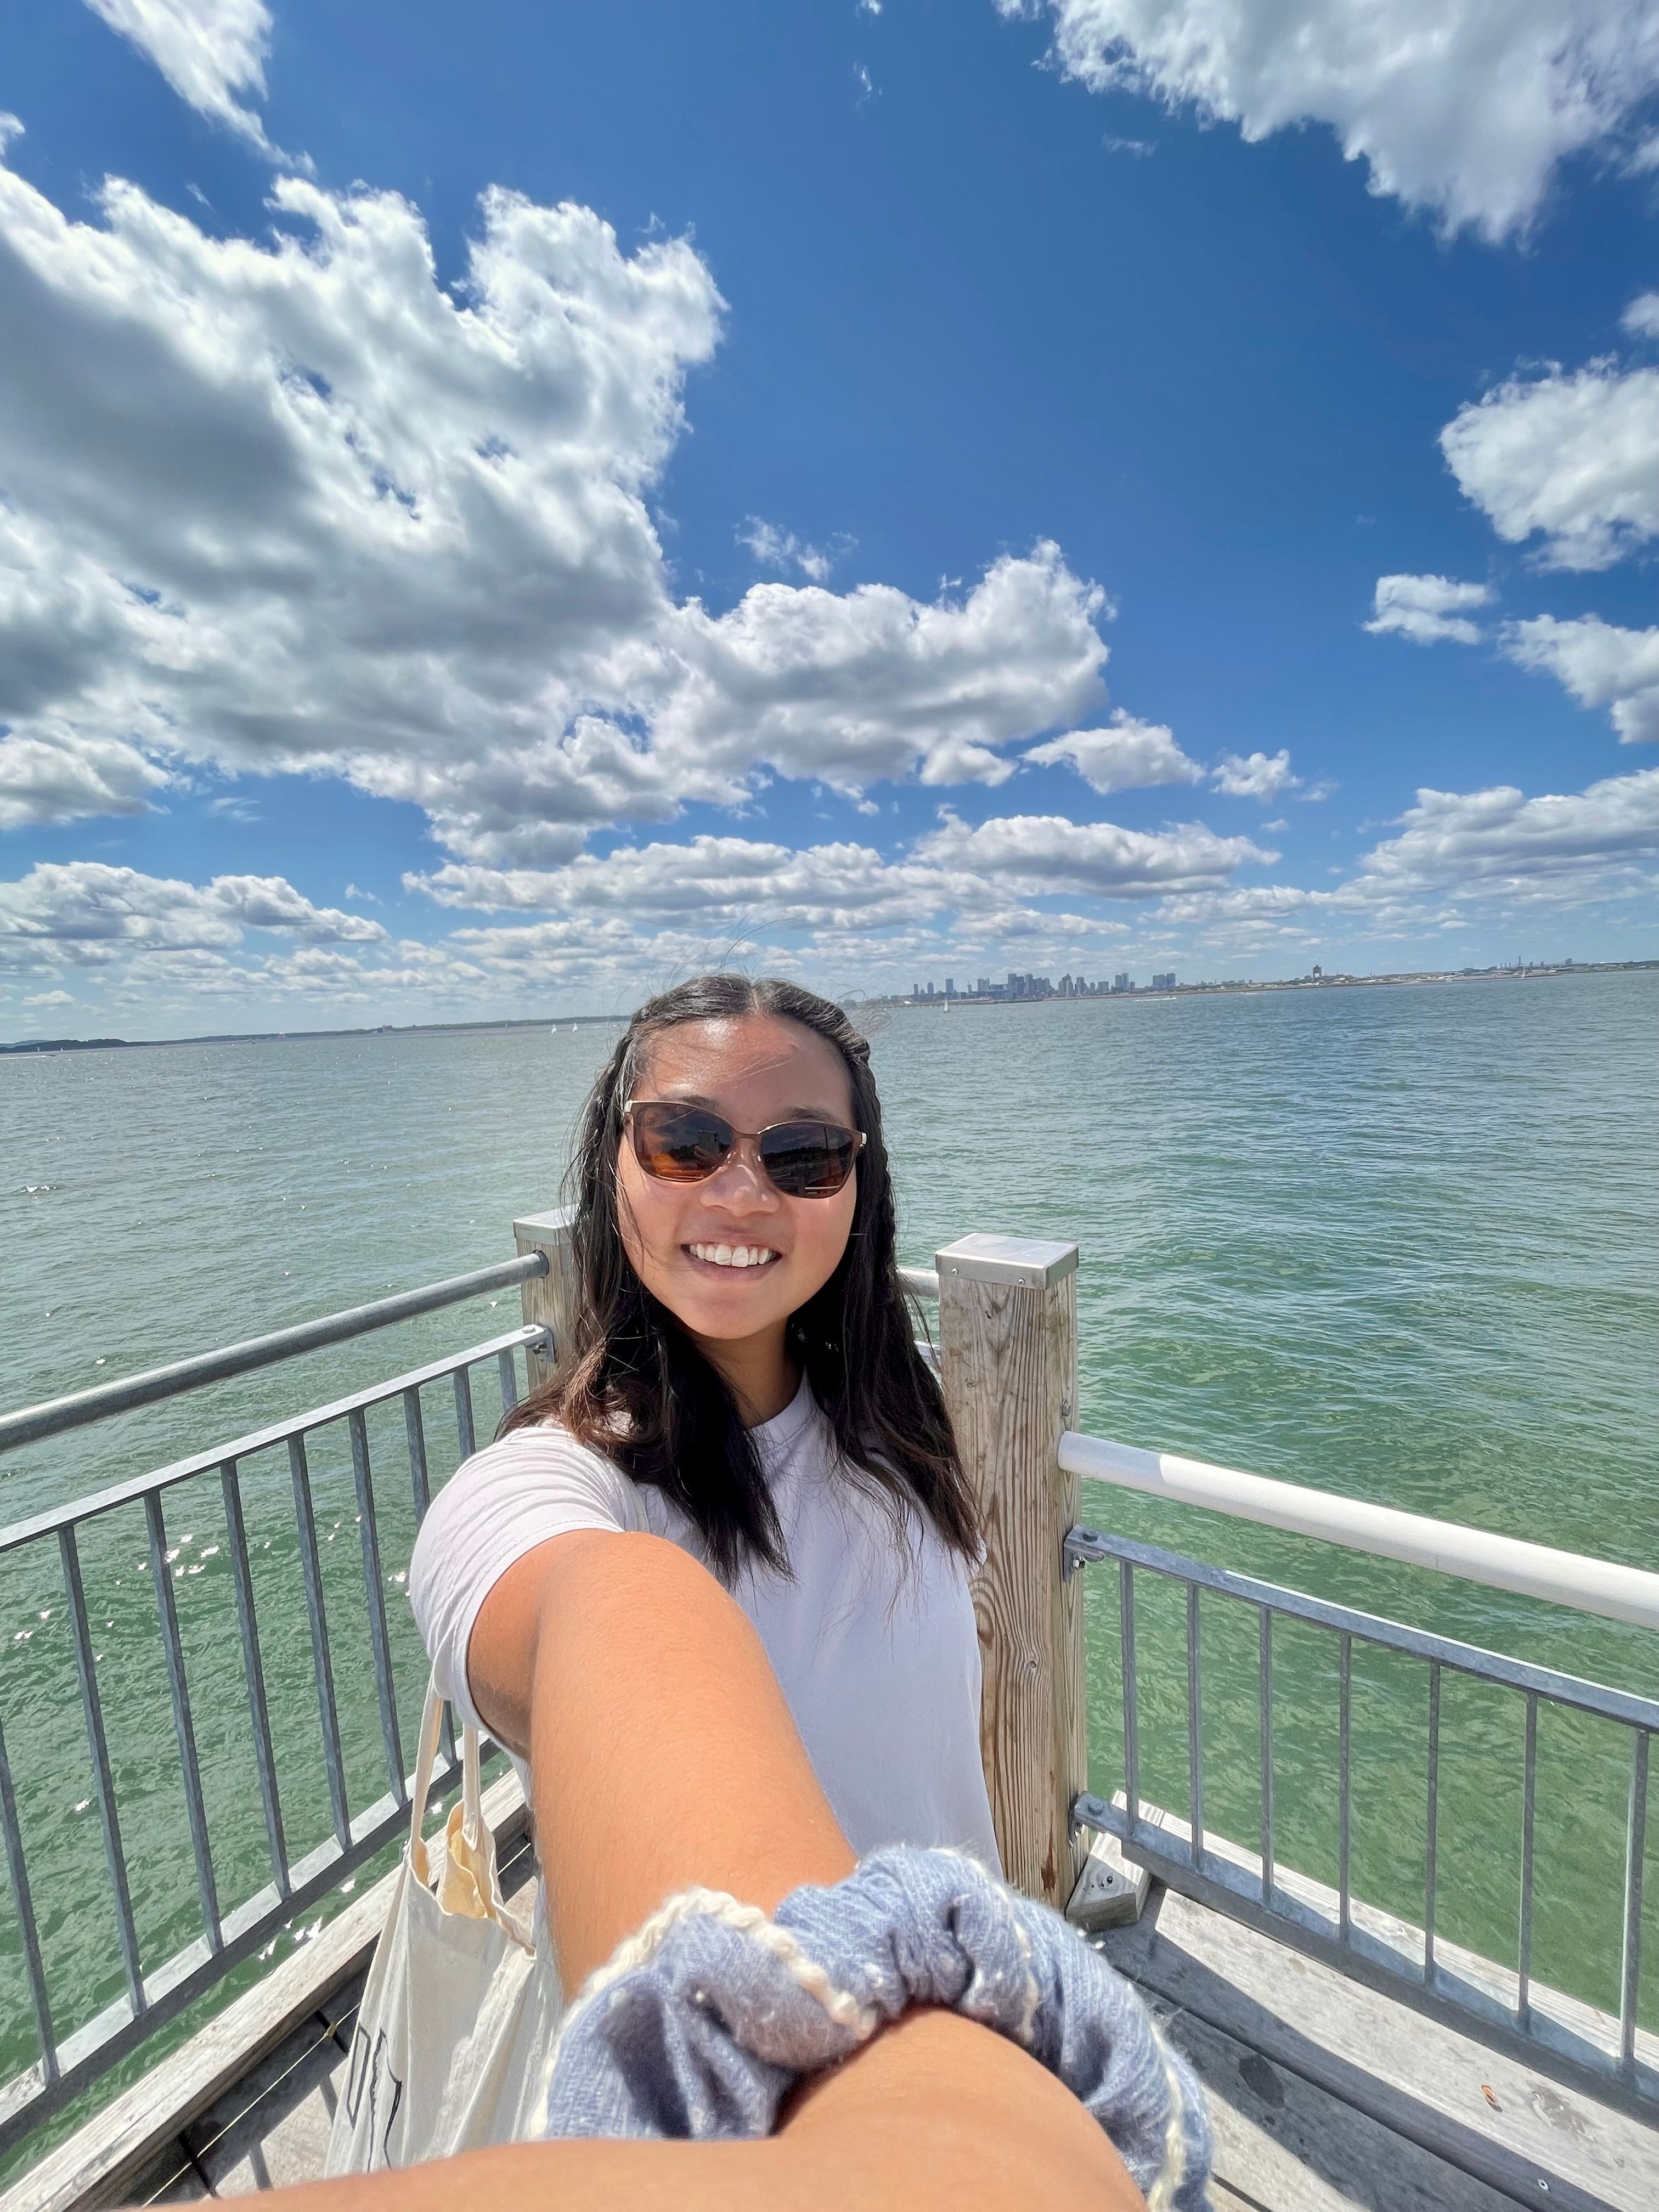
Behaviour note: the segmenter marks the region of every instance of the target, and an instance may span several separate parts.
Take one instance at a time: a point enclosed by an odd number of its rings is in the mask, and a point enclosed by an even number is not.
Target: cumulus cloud
[[[1659,627],[1634,631],[1611,625],[1595,616],[1562,621],[1547,616],[1510,624],[1504,634],[1504,651],[1522,666],[1553,675],[1583,707],[1609,707],[1611,720],[1623,743],[1659,740]]]
[[[1659,768],[1595,782],[1581,794],[1527,796],[1518,788],[1504,785],[1468,794],[1419,789],[1415,805],[1403,816],[1401,835],[1377,846],[1362,862],[1359,883],[1367,892],[1516,886],[1533,879],[1601,874],[1611,865],[1650,860],[1659,854]]]
[[[716,345],[723,307],[708,269],[684,240],[653,240],[629,255],[591,210],[488,192],[461,285],[440,287],[419,212],[392,192],[330,193],[292,175],[275,184],[271,242],[216,239],[128,184],[105,186],[101,223],[77,223],[0,164],[0,716],[11,728],[4,801],[29,820],[136,805],[192,762],[237,774],[326,770],[426,810],[440,838],[471,861],[557,864],[600,824],[670,819],[687,803],[737,805],[771,774],[819,777],[850,792],[884,775],[997,781],[1012,771],[1005,753],[1102,705],[1105,599],[1048,544],[995,562],[975,584],[924,603],[877,583],[845,593],[765,581],[725,614],[673,596],[647,498],[683,428],[684,378]]]
[[[1226,795],[1270,802],[1287,792],[1297,791],[1302,781],[1292,772],[1289,750],[1283,748],[1272,757],[1259,750],[1246,757],[1225,753],[1211,773],[1213,783]]]
[[[1659,884],[1659,769],[1595,782],[1582,793],[1528,795],[1508,785],[1463,793],[1421,787],[1392,836],[1367,852],[1352,874],[1327,889],[1276,884],[1201,888],[1166,896],[1155,909],[1156,921],[1244,945],[1308,941],[1311,927],[1364,939],[1424,938],[1486,916],[1530,909],[1559,912],[1630,897],[1650,898]]]
[[[1051,14],[1056,58],[1065,71],[1097,91],[1127,89],[1238,124],[1247,141],[1310,121],[1331,127],[1348,159],[1366,161],[1371,189],[1433,213],[1448,230],[1468,226],[1494,241],[1525,228],[1539,210],[1558,163],[1575,152],[1620,146],[1659,82],[1659,17],[1640,0],[1379,0],[1358,9],[1349,0],[995,0],[1002,15]]]
[[[1622,319],[1624,328],[1634,337],[1659,337],[1659,292],[1650,292],[1634,298],[1626,311]]]
[[[263,0],[85,0],[88,7],[153,63],[178,94],[198,112],[232,128],[262,150],[270,151],[261,123],[235,96],[242,93],[263,100],[265,91],[264,65],[268,52],[272,18]]]
[[[118,951],[223,951],[240,945],[245,927],[275,933],[312,945],[380,942],[386,934],[379,924],[339,910],[314,906],[282,877],[223,876],[201,886],[90,861],[38,864],[19,880],[0,883],[0,968],[28,969],[65,960],[96,965]]]
[[[959,902],[971,889],[933,867],[908,861],[890,862],[870,847],[842,842],[795,849],[771,842],[704,835],[683,843],[621,848],[605,858],[585,854],[561,870],[506,872],[453,863],[428,875],[410,874],[404,881],[445,906],[492,911],[561,911],[585,917],[611,915],[721,929],[738,927],[773,930],[884,929],[933,918]]]
[[[1024,759],[1036,764],[1069,764],[1096,792],[1104,794],[1125,789],[1176,783],[1194,784],[1202,781],[1203,769],[1182,751],[1169,726],[1140,720],[1119,709],[1112,714],[1110,727],[1073,732],[1027,750]]]
[[[1373,618],[1364,626],[1372,635],[1396,634],[1421,644],[1446,640],[1471,644],[1479,642],[1483,633],[1465,611],[1487,606],[1493,596],[1490,587],[1480,584],[1459,581],[1437,574],[1394,574],[1379,577],[1375,586]]]
[[[783,572],[795,567],[812,582],[825,582],[836,562],[852,548],[853,540],[839,536],[825,550],[802,540],[793,533],[756,516],[749,516],[737,532],[738,542],[746,547],[760,567]]]
[[[1159,832],[1133,831],[1109,823],[1081,824],[1055,815],[994,817],[972,828],[949,812],[939,828],[917,842],[915,855],[939,866],[1001,881],[1030,895],[1063,891],[1131,899],[1222,884],[1242,865],[1270,863],[1279,856],[1242,836],[1221,837],[1201,823],[1177,824]]]
[[[1515,544],[1541,535],[1540,560],[1548,566],[1583,571],[1604,568],[1659,534],[1659,369],[1622,369],[1603,360],[1570,373],[1556,369],[1537,378],[1511,378],[1477,403],[1467,404],[1441,434],[1440,445],[1462,491],[1488,518],[1501,538]]]
[[[915,770],[924,783],[1002,782],[1014,769],[1002,749],[1099,702],[1107,649],[1095,625],[1107,605],[1103,592],[1071,574],[1056,544],[1042,542],[1027,557],[1001,556],[971,591],[922,605],[894,587],[870,583],[841,596],[816,586],[757,586],[725,617],[711,617],[695,600],[681,610],[666,650],[673,665],[653,726],[657,750],[736,781],[758,759],[790,775],[814,776],[845,791]]]

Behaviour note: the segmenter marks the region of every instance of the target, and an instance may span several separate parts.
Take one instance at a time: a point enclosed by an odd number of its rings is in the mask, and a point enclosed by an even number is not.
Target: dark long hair
[[[836,1048],[849,1074],[855,1123],[866,1134],[848,1244],[833,1276],[789,1321],[790,1342],[835,1436],[845,1478],[888,1509],[898,1539],[913,1508],[920,1508],[947,1545],[970,1559],[978,1550],[977,1517],[938,1380],[915,1346],[910,1315],[897,1279],[895,1206],[868,1045],[840,1007],[787,981],[712,973],[651,999],[635,1015],[589,1096],[568,1180],[574,1204],[573,1310],[552,1377],[506,1415],[501,1432],[554,1417],[580,1441],[609,1457],[638,1484],[654,1486],[697,1526],[714,1569],[729,1584],[751,1560],[789,1572],[782,1532],[757,1454],[727,1386],[669,1310],[645,1289],[626,1254],[617,1218],[617,1164],[625,1107],[662,1033],[690,1022],[757,1016],[779,1017],[808,1029]]]

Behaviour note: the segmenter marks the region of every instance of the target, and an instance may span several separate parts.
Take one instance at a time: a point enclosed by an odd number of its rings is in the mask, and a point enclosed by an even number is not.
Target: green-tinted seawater
[[[875,1041],[912,1260],[973,1229],[1060,1237],[1079,1243],[1084,1428],[1649,1567],[1659,1565],[1659,973],[1536,981],[893,1013]],[[554,1203],[570,1125],[611,1029],[314,1039],[0,1060],[0,1400],[15,1406],[507,1255],[513,1215]],[[70,2024],[122,1988],[57,1560],[0,1559],[0,1721],[18,1787],[55,2008]],[[1659,1687],[1654,1637],[1208,1516],[1091,1486],[1085,1511],[1097,1524],[1650,1695]],[[126,1508],[83,1538],[84,1572],[147,1966],[194,1934],[197,1900],[141,1514]],[[511,1292],[20,1453],[0,1467],[0,1521],[12,1522],[513,1325]],[[1614,2004],[1629,1744],[1618,1730],[1546,1716],[1540,1736],[1537,1978]],[[167,1522],[224,1903],[268,1879],[216,1477],[172,1493]],[[1520,1704],[1447,1678],[1441,1758],[1441,1935],[1512,1962],[1519,1879]],[[1354,1872],[1362,1895],[1421,1920],[1426,1746],[1425,1670],[1359,1654],[1354,1674]],[[290,1848],[320,1842],[329,1827],[285,1455],[246,1462],[243,1480]],[[1276,1849],[1283,1863],[1334,1879],[1336,1655],[1329,1637],[1282,1629],[1274,1649]],[[344,1433],[312,1456],[337,1680],[356,1804],[384,1785]],[[1260,1807],[1254,1618],[1221,1602],[1206,1607],[1206,1767],[1210,1826],[1254,1848]],[[1182,1608],[1142,1577],[1139,1684],[1143,1796],[1183,1811],[1187,1781]],[[399,1583],[413,1529],[400,1413],[370,1421],[406,1751],[425,1674]],[[1121,1783],[1115,1577],[1097,1569],[1089,1583],[1092,1787],[1105,1796]],[[34,2054],[12,1900],[0,1887],[0,2081]],[[1659,2026],[1659,1810],[1650,1816],[1643,2019]],[[444,1393],[428,1394],[434,1481],[455,1464],[455,1430]],[[479,1436],[500,1408],[480,1390]]]

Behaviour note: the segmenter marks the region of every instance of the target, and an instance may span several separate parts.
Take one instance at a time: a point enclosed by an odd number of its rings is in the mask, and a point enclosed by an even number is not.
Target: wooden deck
[[[1659,2132],[1195,1902],[1152,1884],[1140,1921],[1093,1939],[1139,1987],[1206,2086],[1217,2143],[1215,2212],[1652,2212],[1659,2204]],[[0,2198],[0,2212],[95,2212],[95,2208],[240,2196],[319,2175],[356,2008],[390,1886],[381,1884]],[[485,1794],[509,1892],[533,1872],[522,1799],[510,1778]]]

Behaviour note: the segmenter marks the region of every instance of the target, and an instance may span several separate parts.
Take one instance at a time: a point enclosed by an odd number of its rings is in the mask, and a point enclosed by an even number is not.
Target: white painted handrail
[[[1643,1627],[1659,1630],[1659,1574],[1360,1501],[1327,1492],[1067,1431],[1059,1438],[1059,1460],[1062,1471],[1438,1571]]]

